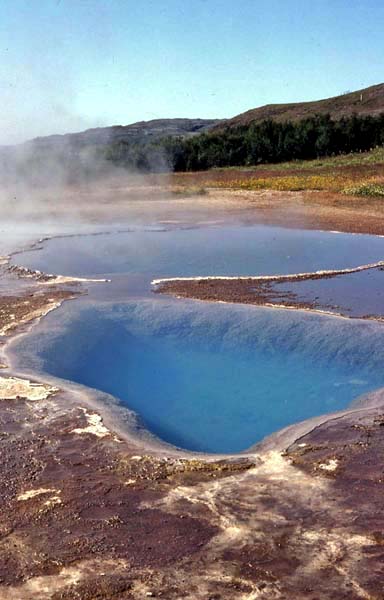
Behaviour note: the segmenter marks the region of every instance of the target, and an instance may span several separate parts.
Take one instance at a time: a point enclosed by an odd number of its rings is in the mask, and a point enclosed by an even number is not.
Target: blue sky
[[[269,103],[319,99],[384,81],[384,2],[380,0],[236,0],[0,0],[0,144],[17,142],[38,135],[80,130],[90,127],[133,122],[164,117],[229,117],[251,108]]]

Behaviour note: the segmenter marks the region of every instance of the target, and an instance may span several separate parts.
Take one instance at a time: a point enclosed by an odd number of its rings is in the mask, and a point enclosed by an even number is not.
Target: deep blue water
[[[52,240],[40,251],[17,257],[18,263],[52,272],[77,275],[112,274],[112,284],[93,286],[90,296],[70,303],[46,318],[33,334],[21,342],[20,355],[21,367],[39,360],[43,371],[113,394],[138,413],[148,428],[164,440],[191,450],[230,452],[244,450],[272,432],[300,420],[346,407],[357,396],[384,385],[384,327],[378,323],[264,308],[174,300],[150,294],[148,283],[155,276],[188,275],[282,273],[346,267],[381,260],[384,254],[384,240],[379,238],[296,231],[265,227],[232,227],[163,232],[140,232],[102,236]]]

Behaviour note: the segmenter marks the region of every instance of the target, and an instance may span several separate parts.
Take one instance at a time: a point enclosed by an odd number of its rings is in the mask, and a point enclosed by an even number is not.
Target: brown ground
[[[362,410],[310,427],[305,435],[291,431],[274,450],[272,443],[248,455],[231,459],[196,456],[166,450],[156,452],[141,442],[119,437],[96,410],[70,391],[43,388],[40,395],[25,382],[23,386],[4,371],[0,383],[0,498],[2,513],[0,528],[0,600],[120,600],[141,598],[235,600],[384,600],[384,528],[383,493],[384,412],[378,408]],[[203,198],[150,199],[135,203],[125,190],[114,190],[115,205],[73,204],[73,213],[85,220],[91,215],[106,224],[118,221],[129,211],[131,221],[162,222],[267,222],[350,230],[359,227],[377,232],[384,231],[384,220],[376,203],[367,203],[357,216],[353,209],[313,194],[242,193],[214,192]],[[17,294],[10,293],[0,301],[0,328],[9,335],[17,332],[16,322],[21,318],[23,326],[74,291],[58,288],[43,289],[41,283],[31,281],[29,289]],[[52,214],[62,215],[60,204],[50,209]],[[31,211],[31,219],[39,217]]]
[[[379,198],[359,198],[331,192],[304,191],[300,192],[283,192],[267,190],[261,191],[223,189],[207,189],[207,198],[192,198],[197,210],[200,204],[210,203],[213,210],[218,206],[224,207],[227,213],[236,216],[246,223],[260,223],[292,228],[315,229],[353,233],[362,233],[384,235],[384,221],[383,200]]]
[[[256,282],[252,278],[246,279],[231,279],[215,280],[207,278],[198,280],[185,280],[165,281],[160,284],[154,289],[155,293],[169,294],[181,298],[191,298],[205,301],[220,302],[227,302],[256,305],[260,306],[273,305],[284,306],[288,308],[293,307],[297,309],[316,310],[330,310],[331,307],[320,305],[315,302],[303,302],[297,300],[297,295],[291,292],[279,292],[274,288],[272,283],[264,282]]]
[[[384,215],[382,198],[346,196],[340,193],[311,191],[292,192],[267,190],[259,191],[219,188],[208,188],[203,195],[190,194],[189,190],[204,183],[205,178],[215,179],[226,178],[229,182],[239,174],[230,170],[203,173],[179,174],[172,176],[152,176],[143,181],[132,176],[128,180],[104,186],[88,186],[74,187],[59,191],[45,190],[39,193],[38,200],[29,201],[29,195],[21,192],[20,197],[24,221],[33,225],[55,222],[55,228],[62,232],[62,226],[84,223],[88,226],[108,227],[112,225],[160,223],[182,224],[239,222],[247,224],[260,223],[308,229],[338,230],[355,233],[384,234]],[[0,194],[4,211],[12,211],[14,199],[10,193]],[[378,165],[373,167],[383,175],[384,166]],[[360,168],[355,174],[360,179]],[[270,177],[275,171],[270,171]]]
[[[139,599],[147,596],[171,599],[188,598],[253,599],[287,598],[293,600],[383,598],[384,518],[382,507],[383,484],[384,413],[371,412],[360,418],[344,418],[319,427],[290,446],[284,456],[276,451],[247,459],[207,461],[200,459],[160,456],[121,441],[107,430],[99,437],[85,430],[94,411],[86,411],[60,392],[45,400],[33,401],[22,399],[1,401],[1,470],[0,491],[2,515],[0,534],[0,599]]]
[[[74,296],[74,293],[66,290],[51,289],[47,292],[35,291],[30,291],[18,296],[0,296],[0,335],[11,332],[19,328],[21,324],[46,313],[53,309],[63,301]]]
[[[328,312],[339,315],[348,316],[349,312],[348,304],[348,298],[346,298],[346,305],[342,306],[331,305],[319,300],[317,296],[312,299],[304,300],[297,293],[290,290],[279,288],[279,283],[296,283],[302,281],[333,278],[341,274],[337,272],[333,275],[321,274],[301,274],[290,277],[285,276],[268,279],[242,278],[223,278],[175,279],[159,281],[153,289],[155,293],[169,294],[181,298],[190,298],[204,301],[237,303],[261,306],[276,306],[289,308]],[[384,320],[384,305],[381,311],[376,314],[364,314],[358,318],[366,318]],[[383,266],[377,268],[383,271]]]

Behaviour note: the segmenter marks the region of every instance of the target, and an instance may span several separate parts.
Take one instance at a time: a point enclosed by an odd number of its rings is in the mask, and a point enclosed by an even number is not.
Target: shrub
[[[372,182],[366,182],[356,185],[344,188],[343,191],[344,194],[360,196],[379,197],[384,197],[384,182],[370,181]]]

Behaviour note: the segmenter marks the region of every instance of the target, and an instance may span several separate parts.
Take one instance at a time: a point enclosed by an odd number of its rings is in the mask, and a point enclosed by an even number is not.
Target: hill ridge
[[[54,134],[46,136],[40,136],[27,141],[25,144],[39,147],[59,144],[67,144],[75,146],[101,145],[124,141],[129,142],[136,142],[154,140],[167,136],[174,136],[187,137],[208,131],[213,126],[218,123],[218,119],[186,118],[168,118],[164,119],[154,119],[147,121],[140,121],[126,125],[114,125],[103,127],[96,127],[77,132],[61,134]]]
[[[216,131],[225,128],[231,128],[243,125],[245,126],[265,120],[270,119],[277,122],[292,121],[296,122],[306,118],[311,117],[317,114],[329,114],[335,120],[350,116],[354,114],[375,116],[384,112],[384,83],[380,83],[369,87],[324,99],[311,101],[301,102],[269,104],[248,110],[229,119],[223,120],[211,128]]]

